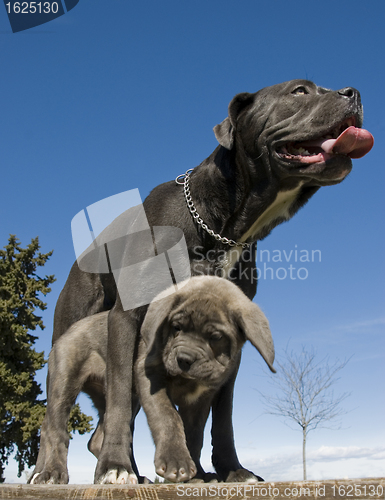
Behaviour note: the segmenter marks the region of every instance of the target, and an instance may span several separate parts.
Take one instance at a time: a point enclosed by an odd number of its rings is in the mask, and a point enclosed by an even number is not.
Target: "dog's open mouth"
[[[351,158],[360,158],[367,154],[372,148],[374,141],[373,136],[366,130],[355,126],[356,122],[355,118],[351,117],[324,135],[320,137],[300,142],[290,142],[283,145],[278,152],[279,156],[290,161],[309,164],[324,162],[336,155],[345,155]]]

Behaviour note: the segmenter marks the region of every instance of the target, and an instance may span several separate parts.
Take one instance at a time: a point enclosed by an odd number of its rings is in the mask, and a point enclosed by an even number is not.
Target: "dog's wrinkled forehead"
[[[213,324],[227,324],[229,321],[229,317],[223,299],[211,293],[194,294],[191,296],[185,296],[171,312],[169,318],[171,322],[176,322],[185,328],[188,329],[200,330],[207,325],[208,321]]]
[[[302,80],[298,79],[264,88],[255,93],[254,104],[255,113],[250,115],[258,120],[260,126],[271,125],[300,114],[306,116],[311,112],[320,112],[333,93],[332,90],[317,86],[316,84],[308,80]]]
[[[333,90],[320,87],[313,82],[309,80],[301,79],[295,79],[268,87],[266,87],[256,92],[256,95],[269,96],[273,99],[278,97],[282,97],[287,96],[293,93],[312,93],[322,95],[331,92]]]

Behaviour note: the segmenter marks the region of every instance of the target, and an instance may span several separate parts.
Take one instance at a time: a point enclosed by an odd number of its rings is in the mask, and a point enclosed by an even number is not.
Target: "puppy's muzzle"
[[[194,353],[186,351],[181,351],[177,353],[176,359],[177,363],[180,369],[184,372],[188,372],[192,365],[196,360],[196,357]]]

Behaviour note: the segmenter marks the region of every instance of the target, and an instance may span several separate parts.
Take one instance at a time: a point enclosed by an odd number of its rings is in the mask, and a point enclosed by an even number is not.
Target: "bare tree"
[[[333,387],[339,379],[337,375],[346,365],[349,360],[330,362],[328,357],[317,362],[315,352],[307,350],[303,347],[301,352],[297,353],[286,349],[283,362],[275,362],[278,368],[277,373],[271,380],[273,386],[279,389],[278,393],[274,395],[261,394],[267,413],[279,416],[292,423],[298,424],[302,431],[303,441],[302,451],[303,457],[303,479],[307,480],[306,463],[306,445],[308,433],[319,427],[334,428],[327,424],[346,412],[340,407],[341,402],[348,397],[350,393],[344,393],[338,396],[334,396]]]

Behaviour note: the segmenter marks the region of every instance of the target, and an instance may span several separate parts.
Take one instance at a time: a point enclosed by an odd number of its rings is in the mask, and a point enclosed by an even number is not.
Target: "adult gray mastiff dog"
[[[170,481],[186,481],[193,478],[206,481],[218,478],[213,474],[206,474],[200,463],[204,429],[211,406],[220,389],[230,377],[235,377],[243,343],[248,340],[255,346],[273,372],[274,349],[268,321],[257,305],[250,301],[238,287],[227,280],[211,276],[192,278],[176,292],[163,298],[157,297],[150,305],[141,329],[133,388],[133,420],[139,408],[139,402],[143,406],[156,445],[155,464],[157,474]],[[50,446],[55,449],[62,466],[67,466],[67,449],[60,446],[62,437],[66,432],[70,410],[79,392],[93,387],[93,398],[99,410],[99,421],[98,426],[89,443],[89,449],[97,458],[103,442],[106,386],[105,376],[106,372],[108,329],[108,312],[103,312],[76,322],[54,345],[49,357],[50,384],[48,406],[41,433],[41,447],[46,449]],[[244,469],[245,478],[250,480],[254,476]],[[36,482],[38,474],[31,481]],[[236,475],[239,480],[240,471]]]
[[[232,280],[251,299],[256,293],[255,261],[256,241],[266,237],[274,227],[292,217],[320,187],[340,183],[352,170],[352,159],[365,155],[372,147],[373,139],[370,133],[362,129],[363,115],[359,91],[350,87],[335,91],[320,87],[307,80],[294,80],[265,88],[255,93],[242,93],[235,96],[228,106],[228,117],[213,129],[220,146],[184,179],[184,188],[173,180],[156,187],[144,201],[144,208],[150,227],[171,226],[182,229],[187,243],[192,274],[215,274]],[[81,271],[75,262],[57,303],[54,320],[53,344],[76,321],[102,311],[111,310],[108,319],[107,392],[103,442],[94,477],[95,483],[136,482],[135,469],[131,456],[132,379],[134,358],[140,329],[146,313],[146,306],[125,311],[112,276],[107,273],[94,274]],[[218,475],[223,480],[237,477],[236,471],[241,471],[240,478],[245,479],[234,446],[231,414],[234,377],[230,377],[220,390],[212,405],[212,460]],[[68,478],[66,470],[55,457],[55,452],[48,448],[42,451],[45,460],[38,462],[36,482],[58,481],[66,482]],[[123,250],[123,260],[130,251],[129,246]]]

